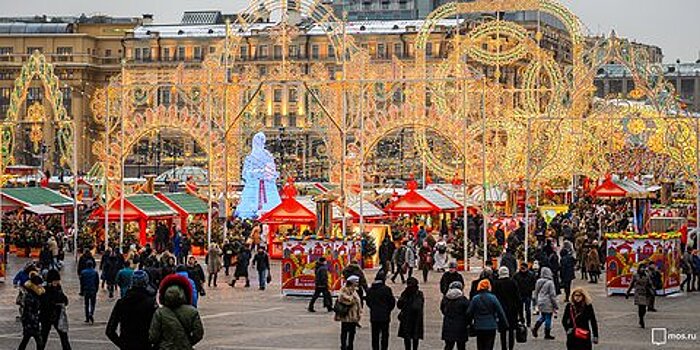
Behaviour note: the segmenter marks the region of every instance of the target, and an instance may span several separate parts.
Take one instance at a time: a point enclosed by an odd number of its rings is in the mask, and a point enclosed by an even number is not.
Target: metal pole
[[[341,164],[340,194],[343,208],[345,208],[347,203],[346,198],[346,165],[347,129],[347,104],[348,104],[345,84],[346,74],[346,31],[345,22],[343,22],[343,36],[342,71],[341,91],[343,96],[342,103],[342,112],[341,135],[342,141]],[[342,218],[342,234],[344,238],[347,237],[346,226],[346,217],[343,213]]]
[[[528,262],[529,235],[530,226],[529,225],[529,206],[528,204],[530,192],[530,163],[531,141],[531,125],[532,119],[528,117],[527,124],[527,143],[526,166],[526,176],[525,187],[526,185],[525,194],[526,192],[525,201],[525,222],[524,220],[525,228],[524,257],[525,264]]]
[[[78,222],[78,198],[77,200],[78,192],[78,171],[77,148],[78,144],[77,137],[77,130],[75,121],[71,121],[71,125],[73,129],[73,155],[73,199],[73,217],[74,221],[73,240],[73,251],[76,261],[78,256],[77,251],[77,240],[79,227]]]
[[[224,80],[225,82],[223,98],[224,122],[224,128],[228,130],[228,91],[227,86],[229,82],[229,61],[230,39],[230,20],[226,19],[226,26],[225,48],[224,59]],[[228,216],[228,150],[227,134],[225,132],[223,136],[224,153],[223,157],[224,161],[224,180],[223,203],[223,208],[219,208],[220,213],[223,209],[224,224],[223,225],[223,237],[225,240],[228,236],[228,230],[227,226]]]
[[[211,96],[212,92],[211,85],[211,70],[209,70],[207,84],[207,104],[208,146],[207,159],[208,183],[207,220],[208,218],[207,227],[207,251],[211,245],[212,223],[212,182],[213,178],[212,173],[212,122],[212,100]]]
[[[360,226],[360,232],[361,236],[364,232],[364,165],[364,159],[360,158],[360,193],[359,200],[360,220],[359,218]],[[364,95],[364,84],[360,84],[360,102],[359,106],[360,140],[360,149],[364,151],[364,119],[363,115]]]
[[[696,168],[695,172],[696,182],[696,228],[695,232],[696,236],[696,240],[695,249],[700,248],[700,118],[695,118],[696,126],[696,131],[695,135],[696,139]]]
[[[467,165],[467,153],[468,147],[467,134],[467,123],[468,121],[466,105],[467,107],[467,90],[466,79],[464,79],[462,83],[462,94],[463,102],[462,100],[463,126],[463,199],[463,230],[464,260],[465,270],[470,272],[470,260],[469,249],[467,209],[468,208],[467,201],[467,183],[466,179]],[[460,61],[461,63],[461,56]]]
[[[109,181],[106,160],[103,162],[103,172],[104,210],[104,250],[106,251],[109,247],[109,196],[108,185]],[[108,84],[106,91],[106,103],[105,126],[105,160],[109,154],[109,145],[110,123],[110,102],[109,93],[110,87]]]
[[[482,127],[482,186],[483,190],[482,203],[483,229],[483,264],[484,268],[488,257],[488,249],[487,236],[489,220],[487,213],[487,182],[486,169],[487,165],[486,154],[486,127],[485,104],[485,77],[482,80],[482,98],[481,105]]]
[[[124,249],[123,245],[124,243],[124,203],[126,194],[125,183],[125,159],[126,145],[120,144],[121,149],[120,156],[120,165],[121,169],[120,174],[120,227],[119,246],[122,253]],[[124,86],[125,78],[124,60],[122,62],[122,82],[120,88],[121,89],[120,94],[121,98],[120,113],[121,141],[124,142],[125,137],[124,126],[126,106],[126,99]]]

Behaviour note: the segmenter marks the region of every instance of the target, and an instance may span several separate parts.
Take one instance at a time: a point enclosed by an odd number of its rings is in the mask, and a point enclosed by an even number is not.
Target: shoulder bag
[[[577,327],[575,317],[573,304],[571,304],[570,307],[570,315],[573,323],[574,329],[574,337],[578,339],[584,340],[588,340],[590,335],[590,331],[582,328]]]

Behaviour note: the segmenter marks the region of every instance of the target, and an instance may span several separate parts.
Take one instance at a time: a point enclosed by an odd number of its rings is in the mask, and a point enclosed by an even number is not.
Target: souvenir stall
[[[590,194],[595,197],[604,198],[627,198],[632,200],[633,217],[632,221],[634,225],[635,232],[640,233],[645,233],[648,231],[649,215],[651,208],[651,203],[650,198],[654,198],[654,193],[649,191],[641,185],[629,179],[620,179],[614,176],[608,175],[603,182],[592,190]]]
[[[171,226],[174,220],[178,219],[178,213],[159,198],[152,194],[136,194],[124,196],[124,210],[123,214],[124,222],[134,222],[138,223],[138,243],[142,246],[154,238],[148,236],[148,224],[152,222],[163,221],[167,221],[167,227]],[[120,212],[121,204],[121,198],[116,198],[109,203],[107,217],[108,222],[113,223],[119,223],[122,216]],[[105,216],[104,207],[100,207],[90,215],[90,220],[96,220],[104,224]],[[154,233],[154,230],[149,231]]]
[[[662,276],[663,287],[657,291],[657,295],[667,295],[679,291],[681,269],[680,264],[681,255],[680,232],[639,234],[631,232],[624,232],[620,233],[606,233],[607,248],[606,263],[606,286],[608,295],[619,294],[625,294],[640,263],[656,265]]]
[[[183,234],[188,234],[188,224],[190,221],[197,220],[203,221],[206,225],[208,218],[208,209],[207,202],[195,195],[188,193],[178,192],[180,193],[157,193],[156,197],[161,200],[176,211],[177,211],[179,218],[179,228]]]
[[[417,183],[412,180],[407,185],[408,191],[397,199],[389,204],[384,210],[393,217],[404,215],[412,217],[418,217],[420,221],[424,223],[425,227],[428,232],[435,230],[439,231],[442,224],[448,225],[452,218],[461,214],[463,210],[463,206],[441,193],[435,190],[425,189],[417,189]]]
[[[67,212],[73,213],[73,199],[58,192],[47,188],[39,187],[23,187],[21,188],[3,188],[0,199],[0,204],[3,213],[14,211],[18,209],[40,216],[47,215],[60,215],[62,226],[66,227]]]

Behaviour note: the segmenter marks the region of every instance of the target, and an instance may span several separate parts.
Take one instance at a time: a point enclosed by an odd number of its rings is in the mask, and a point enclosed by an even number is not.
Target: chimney
[[[142,24],[145,25],[150,25],[153,23],[153,19],[154,15],[152,14],[143,14],[142,17]]]

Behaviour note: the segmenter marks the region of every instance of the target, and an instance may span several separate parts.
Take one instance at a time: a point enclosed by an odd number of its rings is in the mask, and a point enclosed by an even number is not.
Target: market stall
[[[178,214],[180,221],[178,226],[183,234],[188,234],[188,222],[195,220],[201,220],[205,222],[208,220],[208,207],[206,202],[199,197],[188,193],[179,192],[177,193],[156,193],[156,197],[161,200],[175,210]]]
[[[123,216],[124,222],[137,222],[139,227],[138,239],[139,245],[145,245],[150,239],[147,235],[147,227],[149,222],[162,221],[167,221],[169,228],[173,221],[178,218],[178,213],[159,198],[152,194],[136,194],[124,196],[124,207]],[[116,198],[109,203],[108,207],[107,218],[108,222],[119,223],[122,217],[120,210],[121,206],[121,198]],[[90,219],[104,222],[105,218],[104,207],[100,207],[90,215]]]
[[[681,254],[680,233],[675,232],[667,233],[636,234],[631,232],[624,232],[620,233],[609,233],[605,235],[607,242],[606,271],[606,286],[608,295],[625,294],[640,263],[655,264],[662,276],[662,288],[657,291],[657,295],[667,295],[679,291],[680,279],[680,264]]]

